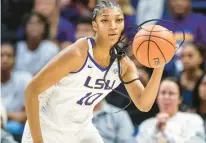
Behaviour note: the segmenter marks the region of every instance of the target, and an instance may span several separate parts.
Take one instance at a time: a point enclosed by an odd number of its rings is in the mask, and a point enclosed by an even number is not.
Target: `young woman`
[[[23,137],[23,143],[33,142],[34,143],[55,143],[59,142],[84,143],[101,143],[103,142],[95,127],[92,124],[92,116],[94,106],[99,102],[113,89],[117,87],[121,82],[118,76],[117,69],[117,60],[112,64],[107,76],[105,83],[104,80],[104,76],[110,62],[110,50],[119,39],[124,28],[124,22],[122,10],[117,4],[111,1],[101,1],[94,10],[92,26],[96,33],[94,38],[81,39],[62,51],[39,72],[33,79],[25,91],[25,103],[28,120]],[[152,76],[145,90],[140,80],[135,80],[129,84],[125,84],[126,88],[137,108],[138,108],[142,111],[149,111],[155,100],[164,67],[154,69]],[[125,56],[121,61],[121,74],[123,81],[129,81],[138,78],[137,69],[131,60]]]
[[[34,11],[33,10],[30,14],[25,17],[24,26],[25,35],[23,40],[17,42],[16,51],[16,60],[15,69],[21,71],[25,71],[29,72],[33,75],[34,75],[42,69],[46,64],[49,61],[60,51],[60,48],[53,42],[48,39],[49,31],[49,24],[46,17],[39,13]]]
[[[201,65],[203,62],[203,57],[200,50],[198,49],[200,48],[196,46],[198,45],[189,44],[184,46],[181,56],[181,60],[183,64],[183,72],[180,74],[179,79],[180,85],[183,90],[183,101],[182,103],[190,108],[192,108],[192,93],[194,89],[197,82],[202,75],[203,74],[203,70],[201,69]]]

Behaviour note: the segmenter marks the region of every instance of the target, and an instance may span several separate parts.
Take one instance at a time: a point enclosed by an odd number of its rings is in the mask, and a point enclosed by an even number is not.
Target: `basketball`
[[[142,29],[136,33],[135,37],[134,38],[132,48],[133,46],[133,53],[137,60],[143,65],[150,68],[157,68],[162,66],[169,62],[173,57],[176,50],[176,40],[173,33],[166,28],[159,25],[149,25],[147,26],[142,26]]]

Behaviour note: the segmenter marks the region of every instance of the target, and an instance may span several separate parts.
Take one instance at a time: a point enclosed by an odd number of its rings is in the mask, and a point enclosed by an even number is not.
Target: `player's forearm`
[[[41,131],[39,117],[39,108],[38,95],[33,88],[29,87],[28,87],[25,92],[25,105],[27,117],[31,133],[31,137],[32,135],[33,142],[37,142],[42,140],[42,136]]]
[[[146,112],[150,110],[152,106],[153,105],[156,98],[160,83],[164,68],[163,66],[162,68],[160,68],[154,69],[154,70],[150,79],[150,80],[144,90],[139,98],[140,107],[139,107],[141,111],[146,111]]]

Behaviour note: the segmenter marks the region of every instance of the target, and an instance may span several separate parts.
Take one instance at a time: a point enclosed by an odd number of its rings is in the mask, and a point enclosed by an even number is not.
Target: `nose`
[[[114,30],[115,29],[117,28],[116,22],[114,21],[112,21],[110,25],[110,29]]]

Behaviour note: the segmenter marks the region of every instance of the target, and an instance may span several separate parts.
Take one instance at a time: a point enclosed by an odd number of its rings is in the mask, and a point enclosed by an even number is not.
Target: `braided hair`
[[[121,11],[122,11],[120,6],[116,3],[113,1],[107,0],[103,0],[97,4],[93,11],[93,13],[92,20],[95,21],[96,17],[101,14],[104,8],[117,8]]]

